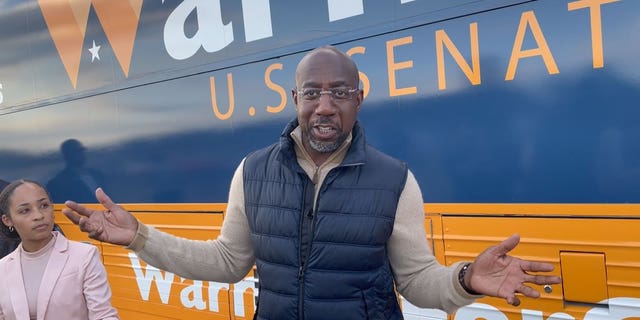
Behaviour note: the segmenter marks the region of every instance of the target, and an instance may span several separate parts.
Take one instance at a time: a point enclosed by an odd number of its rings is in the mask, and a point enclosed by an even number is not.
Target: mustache
[[[322,116],[312,123],[312,125],[323,125],[328,124],[336,126],[335,125],[335,124],[331,119],[330,117]]]

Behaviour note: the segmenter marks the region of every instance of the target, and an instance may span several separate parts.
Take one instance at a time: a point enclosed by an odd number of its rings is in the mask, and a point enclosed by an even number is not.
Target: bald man
[[[514,305],[520,304],[516,293],[538,298],[539,293],[524,283],[548,284],[559,283],[559,277],[532,275],[527,272],[552,271],[553,265],[527,261],[507,255],[518,243],[519,237],[513,236],[481,253],[474,262],[465,262],[446,267],[439,264],[429,250],[424,229],[423,199],[416,180],[406,164],[379,151],[367,144],[363,129],[357,119],[363,100],[356,64],[346,54],[328,45],[311,51],[300,61],[295,74],[296,88],[291,92],[298,116],[286,126],[277,143],[251,153],[240,163],[232,179],[226,216],[218,240],[194,241],[175,237],[138,222],[132,215],[116,204],[99,188],[95,194],[106,210],[92,210],[69,200],[63,212],[92,238],[126,246],[151,265],[191,279],[233,283],[242,279],[255,264],[260,275],[257,319],[403,319],[395,289],[414,305],[452,312],[484,295],[502,297]]]

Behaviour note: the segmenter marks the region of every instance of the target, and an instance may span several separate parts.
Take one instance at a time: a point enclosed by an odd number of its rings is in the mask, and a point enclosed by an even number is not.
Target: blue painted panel
[[[640,95],[640,71],[635,60],[640,54],[640,42],[627,40],[640,34],[640,3],[627,0],[601,5],[603,68],[593,67],[590,16],[588,9],[568,11],[568,1],[544,0],[536,1],[483,1],[479,3],[416,1],[403,4],[399,1],[364,3],[364,14],[329,22],[326,2],[318,2],[305,9],[281,2],[271,3],[273,36],[248,43],[244,40],[241,5],[223,2],[222,14],[233,22],[235,42],[213,54],[200,49],[193,57],[177,61],[168,56],[162,34],[166,19],[179,3],[144,3],[129,77],[125,77],[107,41],[102,42],[101,60],[92,62],[86,50],[81,60],[77,88],[72,87],[37,6],[0,17],[0,29],[10,24],[25,34],[22,40],[0,30],[1,44],[10,43],[12,50],[0,52],[0,90],[4,99],[0,104],[0,132],[5,138],[0,147],[0,178],[7,180],[24,177],[50,182],[66,166],[59,147],[66,139],[75,138],[86,147],[84,167],[91,168],[79,183],[58,184],[51,192],[57,200],[94,201],[71,187],[99,183],[119,202],[226,202],[229,181],[237,164],[248,152],[274,142],[287,121],[296,115],[289,94],[296,65],[307,49],[332,42],[345,51],[355,47],[364,47],[364,53],[353,56],[371,86],[360,116],[371,144],[409,163],[422,188],[426,202],[638,203],[640,191],[640,135],[637,101]],[[513,80],[505,79],[523,12],[534,16],[559,72],[551,75],[540,55],[520,59]],[[447,49],[443,50],[447,89],[439,89],[436,33],[443,29],[467,62],[471,64],[470,25],[477,23],[481,84],[472,85]],[[93,39],[106,39],[94,10],[90,10],[84,48],[91,48]],[[540,48],[529,23],[525,29],[522,50]],[[415,93],[396,95],[390,88],[390,74],[395,74],[394,88],[415,88]],[[266,110],[284,103],[278,90],[285,90],[285,108],[274,114]],[[29,43],[32,49],[21,58],[17,43]],[[212,93],[219,113],[230,116],[225,121],[213,114]],[[411,68],[393,70],[392,64],[411,61]],[[228,73],[232,76],[233,100],[228,95]],[[187,22],[184,30],[195,33],[196,28]],[[12,107],[34,109],[12,113]],[[269,89],[265,77],[275,85]]]

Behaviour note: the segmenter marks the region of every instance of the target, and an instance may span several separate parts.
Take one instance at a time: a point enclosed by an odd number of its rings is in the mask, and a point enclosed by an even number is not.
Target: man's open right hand
[[[125,210],[120,206],[114,203],[102,189],[98,188],[96,191],[96,198],[106,210],[96,210],[90,209],[73,201],[65,201],[66,208],[61,209],[64,215],[75,224],[79,226],[81,231],[87,233],[90,238],[108,243],[127,246],[131,244],[136,234],[138,226],[138,221],[132,214]]]

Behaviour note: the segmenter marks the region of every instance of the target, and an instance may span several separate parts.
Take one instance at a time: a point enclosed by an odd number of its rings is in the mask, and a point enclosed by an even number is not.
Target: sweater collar
[[[350,135],[351,135],[351,139],[347,139],[344,143],[348,145],[341,146],[336,152],[347,149],[346,154],[340,166],[347,166],[363,164],[365,163],[366,153],[366,140],[364,134],[364,130],[358,121],[356,121]],[[297,157],[295,147],[297,142],[293,139],[292,134],[299,125],[297,118],[293,118],[287,125],[280,136],[278,158],[282,161],[286,162],[291,161],[296,162]],[[299,147],[304,150],[302,145]]]

